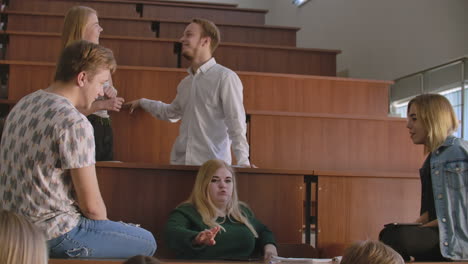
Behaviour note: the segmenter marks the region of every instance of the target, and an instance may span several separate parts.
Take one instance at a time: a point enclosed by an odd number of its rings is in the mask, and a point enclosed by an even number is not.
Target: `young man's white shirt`
[[[140,100],[141,107],[159,119],[175,122],[182,119],[179,135],[174,143],[171,153],[171,164],[200,165],[207,161],[214,158],[223,160],[229,164],[232,164],[231,151],[231,145],[239,165],[246,166],[250,165],[249,160],[249,148],[246,137],[246,117],[243,102],[243,89],[241,81],[235,72],[217,63],[213,57],[194,73],[188,68],[189,75],[181,81],[177,89],[177,95],[171,104],[150,100],[144,98]]]

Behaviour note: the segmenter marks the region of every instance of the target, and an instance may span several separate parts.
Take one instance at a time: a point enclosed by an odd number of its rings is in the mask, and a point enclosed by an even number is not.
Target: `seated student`
[[[152,234],[146,230],[132,225],[108,220],[106,208],[99,189],[96,173],[93,129],[86,117],[79,112],[76,107],[89,108],[98,96],[103,94],[103,86],[117,66],[112,51],[96,44],[86,41],[78,41],[64,48],[57,65],[54,81],[47,89],[34,92],[22,98],[13,108],[7,118],[0,148],[0,195],[2,199],[0,209],[10,210],[21,214],[46,233],[51,257],[60,258],[72,257],[81,258],[126,258],[136,255],[153,255],[157,245]]]
[[[382,243],[378,241],[373,241],[369,240],[355,243],[348,248],[346,250],[341,260],[340,264],[403,264],[405,263],[400,255],[396,251]]]
[[[424,94],[416,97],[408,103],[408,118],[407,127],[414,144],[424,144],[425,153],[429,153],[420,171],[422,188],[420,217],[414,222],[422,224],[419,226],[410,226],[406,225],[388,226],[380,232],[380,239],[401,254],[406,261],[413,258],[418,261],[435,261],[447,258],[455,260],[464,260],[468,259],[468,169],[468,143],[451,135],[457,130],[458,122],[450,102],[443,96],[436,94]]]
[[[177,258],[190,259],[245,259],[263,253],[265,259],[269,260],[271,256],[277,255],[274,237],[272,233],[268,228],[255,218],[251,210],[243,203],[238,200],[235,174],[231,167],[221,160],[209,160],[201,166],[196,178],[192,192],[188,200],[176,208],[170,215],[165,228],[165,237],[168,247],[177,253]]]
[[[0,263],[5,264],[47,264],[48,260],[47,248],[44,234],[38,230],[38,228],[21,216],[12,212],[0,210]]]
[[[83,108],[77,105],[77,109],[83,114],[86,115],[94,130],[96,161],[108,161],[113,160],[113,134],[111,124],[111,120],[108,111],[114,111],[119,112],[124,101],[122,97],[117,97],[117,91],[113,85],[112,78],[109,76],[109,81],[104,84],[104,95],[97,98],[92,104],[90,108]],[[98,44],[100,35],[103,29],[99,24],[97,13],[94,9],[83,6],[74,6],[67,11],[64,22],[62,36],[62,48],[78,40],[86,40]]]

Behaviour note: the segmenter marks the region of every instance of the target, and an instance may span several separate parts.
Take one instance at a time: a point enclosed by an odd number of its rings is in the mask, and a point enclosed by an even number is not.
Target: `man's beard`
[[[192,61],[194,56],[193,55],[182,52],[182,56],[186,59],[191,62]]]

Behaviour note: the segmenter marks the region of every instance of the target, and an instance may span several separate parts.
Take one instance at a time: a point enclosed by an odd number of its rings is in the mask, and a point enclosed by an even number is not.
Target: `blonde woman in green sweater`
[[[166,225],[165,232],[165,237],[168,247],[176,253],[178,258],[187,259],[247,259],[262,255],[267,260],[277,254],[274,237],[272,233],[268,228],[255,218],[252,212],[245,203],[238,201],[235,174],[231,167],[221,160],[209,160],[202,165],[196,177],[195,184],[189,199],[173,210]]]

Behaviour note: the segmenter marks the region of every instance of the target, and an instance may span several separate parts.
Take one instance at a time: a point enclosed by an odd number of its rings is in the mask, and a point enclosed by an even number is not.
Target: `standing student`
[[[96,161],[108,161],[113,160],[113,135],[110,116],[107,111],[120,111],[122,105],[124,101],[122,97],[117,97],[117,91],[113,85],[111,76],[104,87],[104,95],[99,97],[93,103],[89,109],[83,108],[78,108],[88,119],[91,123],[94,129],[94,133],[96,149]],[[98,44],[100,35],[103,29],[99,24],[97,13],[94,9],[83,6],[75,6],[68,11],[65,18],[62,35],[62,46],[63,48],[77,40],[86,40]]]
[[[263,255],[266,261],[277,254],[276,244],[272,232],[256,218],[246,204],[239,201],[237,190],[235,174],[231,167],[221,160],[209,160],[201,166],[196,178],[194,187],[188,200],[176,208],[170,215],[164,232],[167,245],[176,253],[178,258],[189,259],[247,259],[253,256]]]
[[[418,261],[434,261],[446,259],[459,260],[468,260],[468,143],[463,140],[452,135],[457,130],[458,122],[450,102],[443,96],[436,94],[424,94],[416,97],[408,103],[407,126],[413,143],[424,145],[425,151],[428,155],[420,171],[422,188],[420,216],[416,220],[421,226],[396,225],[386,227],[380,234],[380,239],[401,254],[405,260],[414,259]]]
[[[7,118],[0,146],[0,195],[2,199],[0,209],[9,210],[23,215],[46,234],[51,258],[126,258],[136,255],[153,255],[157,246],[153,235],[148,231],[133,225],[108,220],[106,207],[101,195],[96,174],[93,129],[86,117],[78,111],[77,107],[89,109],[97,97],[104,94],[103,87],[117,66],[111,50],[87,41],[78,41],[69,45],[63,50],[56,67],[54,81],[46,90],[39,90],[24,97],[14,106]]]
[[[231,144],[239,166],[250,166],[249,157],[249,146],[246,139],[246,118],[243,103],[243,89],[241,81],[235,72],[217,63],[212,55],[220,42],[220,34],[218,28],[210,21],[202,19],[193,19],[191,23],[187,26],[180,41],[182,45],[182,55],[192,63],[187,71],[190,74],[179,83],[176,98],[169,104],[158,101],[149,100],[144,98],[127,103],[130,108],[130,114],[136,108],[141,107],[159,119],[174,122],[182,120],[178,136],[173,146],[170,160],[171,164],[194,165],[200,165],[211,159],[220,159],[231,165]]]

